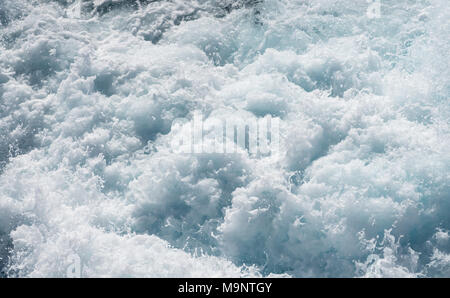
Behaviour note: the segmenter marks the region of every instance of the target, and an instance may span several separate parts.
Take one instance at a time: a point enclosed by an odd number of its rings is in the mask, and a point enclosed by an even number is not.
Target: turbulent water
[[[83,277],[230,277],[263,276],[320,277],[450,277],[450,8],[448,0],[381,0],[380,15],[370,16],[366,0],[190,0],[131,1],[119,0],[0,0],[0,277],[64,277],[78,255]],[[281,152],[260,157],[247,154],[178,154],[170,150],[170,142],[183,131],[171,129],[174,118],[191,119],[194,112],[224,120],[255,119],[269,115],[280,118]]]

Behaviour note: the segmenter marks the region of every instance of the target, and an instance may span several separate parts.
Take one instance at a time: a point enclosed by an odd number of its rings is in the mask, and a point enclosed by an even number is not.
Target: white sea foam
[[[65,277],[75,254],[80,258],[82,277],[127,276],[170,277],[305,276],[332,276],[401,277],[450,275],[450,165],[449,94],[450,10],[447,1],[382,0],[380,19],[366,17],[367,1],[294,0],[230,1],[201,0],[144,2],[119,0],[73,1],[2,0],[0,6],[0,275],[40,277]],[[191,119],[197,110],[208,118],[236,122],[269,116],[280,118],[280,153],[253,157],[243,148],[236,154],[179,154],[171,150],[172,141],[187,132],[181,128],[172,129],[172,121],[178,118]]]

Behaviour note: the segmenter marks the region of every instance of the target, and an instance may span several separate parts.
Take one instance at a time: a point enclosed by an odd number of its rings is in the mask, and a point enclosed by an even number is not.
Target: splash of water
[[[314,276],[450,276],[450,163],[449,96],[450,10],[446,0],[382,0],[379,17],[367,17],[367,1],[333,0],[187,1],[61,0],[57,1],[3,0],[0,4],[0,270],[2,276],[64,277],[74,255],[79,257],[82,276],[212,277],[288,275],[301,277]],[[281,119],[280,128],[283,145],[279,155],[253,157],[246,154],[176,154],[169,150],[171,141],[183,131],[170,129],[175,118],[191,118],[195,110],[222,120],[257,119],[270,115]]]

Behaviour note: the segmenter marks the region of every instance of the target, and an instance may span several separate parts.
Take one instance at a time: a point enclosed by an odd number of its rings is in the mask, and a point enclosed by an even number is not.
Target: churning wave
[[[82,277],[223,277],[266,276],[321,277],[450,277],[450,34],[450,8],[447,0],[382,0],[379,18],[369,18],[366,12],[370,4],[365,0],[191,0],[129,0],[0,0],[0,276],[41,277],[65,277],[72,255],[80,256]],[[169,142],[182,132],[171,129],[174,118],[191,118],[195,111],[229,121],[270,116],[280,118],[281,154],[254,157],[247,154],[173,154]]]

